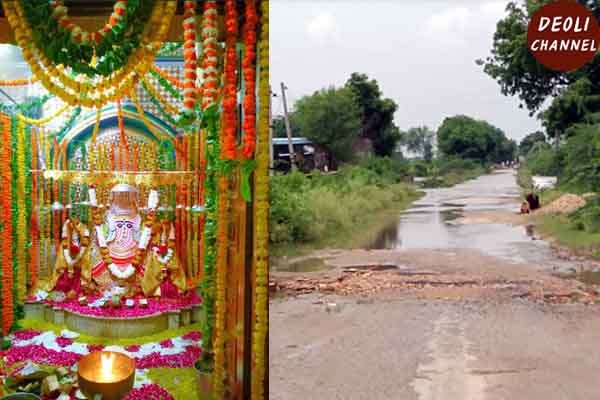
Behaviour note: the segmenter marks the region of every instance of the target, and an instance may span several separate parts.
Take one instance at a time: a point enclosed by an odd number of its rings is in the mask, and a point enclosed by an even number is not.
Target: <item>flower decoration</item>
[[[128,393],[122,400],[174,400],[170,393],[165,389],[155,384],[147,384],[139,388],[135,388]]]
[[[67,30],[76,43],[81,44],[92,44],[97,45],[101,44],[106,36],[116,30],[123,30],[123,27],[117,29],[118,24],[122,22],[126,12],[135,13],[139,5],[139,1],[133,1],[132,7],[128,11],[127,4],[127,0],[117,0],[114,5],[112,14],[103,28],[95,32],[88,32],[84,30],[78,25],[73,22],[68,16],[68,10],[62,0],[52,0],[50,4],[51,15],[57,22],[59,29]]]
[[[251,385],[252,399],[259,399],[264,398],[265,360],[265,349],[268,331],[268,249],[269,235],[268,231],[269,189],[268,177],[269,167],[269,110],[270,105],[269,74],[269,33],[268,29],[269,11],[269,0],[262,0],[261,5],[261,11],[262,19],[259,49],[260,54],[259,63],[260,72],[259,83],[259,144],[257,166],[255,178],[255,241],[254,258],[256,274],[255,281],[255,322],[253,332],[252,350],[253,358],[253,372]]]
[[[237,72],[237,38],[238,32],[236,0],[225,0],[225,55],[224,78],[223,111],[223,121],[221,141],[221,154],[222,158],[231,160],[235,159],[236,152],[235,151],[237,128]]]
[[[35,34],[25,15],[22,2],[3,0],[3,8],[7,18],[15,34],[16,41],[23,52],[23,56],[29,65],[34,75],[48,91],[57,96],[70,105],[99,108],[108,102],[121,98],[130,91],[137,81],[137,74],[144,74],[148,69],[168,32],[170,22],[176,10],[176,2],[155,1],[150,22],[153,28],[145,31],[139,44],[134,49],[130,56],[126,58],[127,62],[120,68],[114,70],[109,76],[91,79],[84,74],[77,74],[73,76],[58,62],[47,56],[34,39]],[[38,8],[44,9],[48,3]],[[26,6],[33,6],[27,2]]]
[[[191,118],[194,115],[197,98],[196,83],[197,58],[196,53],[196,18],[195,11],[197,0],[184,0],[184,17],[183,21],[184,43],[184,89],[183,114]]]
[[[12,245],[13,241],[12,234],[12,222],[13,218],[12,213],[12,169],[5,167],[0,170],[0,226],[2,226],[2,239],[0,245],[0,251],[2,274],[2,285],[1,289],[2,299],[1,320],[2,318],[2,334],[7,335],[13,324],[14,320],[14,305],[13,290],[14,281],[12,265]],[[6,166],[10,166],[12,161],[11,128],[13,122],[6,114],[0,114],[0,133],[1,137],[0,144],[0,164]]]
[[[202,97],[202,110],[205,110],[216,102],[217,94],[219,89],[218,78],[218,50],[219,44],[217,38],[218,29],[217,24],[218,13],[216,0],[206,0],[204,3],[202,25],[202,45],[203,53],[202,66],[203,74]]]
[[[255,93],[256,87],[255,83],[256,79],[256,68],[254,64],[256,59],[256,28],[258,19],[255,1],[246,1],[245,16],[246,21],[243,30],[245,55],[242,62],[242,66],[245,88],[245,94],[243,102],[244,119],[242,127],[243,129],[243,146],[242,153],[245,158],[250,160],[254,155],[256,140],[256,100]]]
[[[73,339],[60,336],[61,337],[56,338],[56,341],[58,345],[62,348],[66,347],[72,344],[73,344]]]
[[[96,344],[88,344],[87,347],[88,352],[92,353],[93,352],[98,351],[102,351],[103,350],[105,346]]]

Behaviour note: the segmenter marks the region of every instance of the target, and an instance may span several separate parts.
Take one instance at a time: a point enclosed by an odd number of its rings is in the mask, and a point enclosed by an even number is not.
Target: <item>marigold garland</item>
[[[19,2],[3,0],[2,4],[8,20],[15,33],[15,38],[34,74],[48,91],[54,94],[69,104],[74,106],[81,105],[92,108],[99,108],[108,102],[121,98],[136,84],[136,73],[145,74],[166,36],[168,32],[170,22],[176,10],[176,2],[169,1],[165,2],[157,1],[152,14],[151,21],[146,28],[140,46],[134,50],[125,66],[108,77],[95,80],[91,80],[80,75],[74,78],[60,66],[55,66],[36,46],[32,37],[33,33],[25,21]]]
[[[268,331],[268,252],[269,234],[268,230],[269,190],[268,176],[269,166],[269,109],[270,105],[269,76],[269,0],[261,0],[261,11],[262,17],[259,50],[260,54],[259,61],[260,74],[259,78],[259,131],[257,165],[255,176],[255,241],[254,254],[255,276],[255,321],[252,346],[253,362],[253,370],[251,386],[252,400],[264,399],[264,386],[266,359],[265,354],[265,349]]]
[[[238,25],[237,27],[237,11],[236,0],[225,0],[225,54],[224,77],[223,112],[223,121],[221,141],[221,154],[222,158],[231,160],[235,159],[236,153],[235,149],[237,129],[237,46]]]
[[[40,231],[38,227],[39,221],[39,214],[38,207],[32,207],[31,220],[30,218],[31,243],[29,267],[29,278],[32,290],[36,288],[38,276],[38,269],[40,253]],[[35,171],[38,167],[37,163],[38,157],[38,141],[36,133],[32,131],[30,136],[31,156],[31,168]],[[30,174],[31,178],[31,198],[37,201],[38,197],[38,178],[37,174]]]
[[[0,168],[0,224],[2,229],[1,234],[0,252],[2,273],[2,285],[1,289],[2,299],[1,320],[2,318],[2,334],[7,335],[11,328],[14,322],[14,303],[13,290],[14,282],[12,265],[13,259],[12,247],[13,243],[12,236],[12,169],[5,166],[11,166],[12,160],[11,120],[6,114],[0,114],[1,136],[0,144],[1,148],[0,161],[4,168]]]
[[[27,78],[16,79],[8,80],[0,80],[0,86],[24,86],[32,84],[38,81],[37,80],[36,78],[32,76],[33,77]]]
[[[25,116],[20,113],[16,114],[20,121],[24,122],[31,125],[43,125],[48,123],[64,113],[65,111],[69,109],[69,104],[65,104],[53,114],[47,117],[40,119],[33,119]]]
[[[217,38],[218,31],[217,22],[218,17],[216,0],[206,0],[204,4],[202,24],[202,63],[203,75],[202,96],[202,110],[205,110],[216,102],[219,87],[218,78],[218,50],[219,44]]]
[[[150,72],[159,76],[167,80],[172,84],[177,87],[177,88],[182,89],[184,88],[185,84],[184,82],[172,76],[166,71],[155,65],[152,65],[150,71]]]
[[[151,15],[157,0],[129,0],[124,3],[118,0],[105,32],[90,34],[71,22],[67,15],[67,9],[62,5],[62,1],[35,0],[21,1],[24,17],[32,29],[34,39],[37,45],[54,64],[62,64],[71,68],[74,72],[84,74],[92,77],[100,75],[108,76],[125,65],[134,51],[142,42],[144,31],[151,22]],[[117,18],[113,15],[120,13]],[[90,39],[91,34],[94,40]]]
[[[191,118],[194,116],[195,108],[197,99],[196,80],[197,61],[196,50],[196,17],[195,12],[197,0],[184,0],[183,30],[184,40],[183,46],[184,62],[184,88],[183,93],[184,97],[183,104],[183,114]]]
[[[256,70],[255,62],[256,56],[256,29],[258,18],[255,1],[247,1],[245,11],[246,20],[243,31],[244,33],[244,46],[245,54],[242,62],[242,66],[245,88],[245,94],[243,102],[244,119],[242,127],[243,129],[243,143],[242,154],[247,159],[253,158],[256,144]]]
[[[17,300],[21,305],[26,297],[27,287],[27,245],[28,239],[26,198],[27,200],[25,176],[28,172],[25,157],[26,139],[25,125],[23,120],[19,119],[17,126],[16,136],[16,144],[15,165],[13,165],[13,172],[16,176],[15,182],[16,218],[15,230],[16,238],[16,250],[15,255],[16,259],[17,279],[16,283],[17,293]]]
[[[52,11],[51,15],[57,22],[60,28],[68,30],[71,34],[73,38],[77,43],[86,44],[93,41],[96,44],[101,44],[107,34],[114,30],[118,23],[123,20],[123,16],[127,13],[127,0],[117,0],[113,7],[113,11],[106,24],[104,24],[103,28],[95,32],[88,32],[83,29],[72,21],[68,16],[68,10],[63,1],[61,0],[56,0],[54,1],[50,1],[50,7]]]

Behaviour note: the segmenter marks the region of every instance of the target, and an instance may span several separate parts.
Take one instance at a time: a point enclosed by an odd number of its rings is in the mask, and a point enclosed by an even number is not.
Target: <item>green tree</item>
[[[309,96],[304,96],[295,103],[295,121],[301,134],[319,144],[326,146],[338,160],[345,161],[351,160],[354,155],[352,149],[354,142],[358,135],[360,128],[360,111],[353,92],[346,87],[337,88],[333,87],[320,90]]]
[[[414,127],[409,129],[402,137],[402,142],[406,147],[408,151],[421,155],[425,161],[431,161],[433,157],[433,145],[436,133],[426,126],[422,126],[420,127]]]
[[[285,120],[283,115],[278,115],[273,117],[272,124],[273,133],[273,137],[277,137],[279,138],[283,137],[287,137],[287,134],[285,124]],[[290,127],[292,132],[292,136],[297,137],[299,134],[299,130],[298,125],[296,121],[296,114],[293,112],[289,113]]]
[[[535,143],[540,142],[546,143],[546,137],[542,131],[537,131],[532,133],[531,133],[524,137],[519,144],[519,152],[521,156],[526,156],[531,149]]]
[[[547,111],[539,115],[549,137],[563,134],[566,128],[573,123],[582,122],[589,118],[589,114],[596,115],[600,110],[600,71],[600,55],[596,55],[592,61],[578,70],[566,73],[549,70],[539,63],[527,48],[527,27],[532,15],[542,6],[555,0],[525,0],[517,2],[512,0],[506,7],[507,15],[498,22],[494,36],[491,54],[486,60],[477,60],[478,64],[483,65],[485,72],[499,83],[503,94],[512,96],[517,95],[522,102],[520,106],[526,106],[532,115],[541,110],[548,99],[553,98],[552,104]],[[600,16],[600,0],[578,0],[578,2],[590,8],[597,18]]]
[[[450,117],[444,120],[437,133],[439,151],[447,156],[451,156],[483,162],[500,162],[512,159],[516,148],[516,143],[506,138],[503,131],[484,121],[476,120],[467,116],[462,115],[458,116]]]
[[[386,98],[382,98],[382,93],[376,80],[370,79],[366,74],[356,73],[352,73],[351,77],[346,83],[346,87],[350,88],[355,94],[360,110],[362,127],[360,131],[360,136],[371,140],[375,154],[381,156],[388,156],[392,155],[396,147],[396,143],[401,139],[400,131],[394,124],[394,114],[397,110],[397,105],[392,99]]]

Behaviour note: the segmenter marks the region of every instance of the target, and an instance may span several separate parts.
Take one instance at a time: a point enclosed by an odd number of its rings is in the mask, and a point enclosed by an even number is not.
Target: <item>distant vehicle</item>
[[[316,144],[307,138],[299,137],[292,137],[292,144],[298,168],[303,172],[307,173],[315,169],[326,172],[337,169],[329,151],[322,146]],[[272,168],[276,171],[286,173],[290,171],[290,165],[289,143],[288,138],[272,138],[274,167]]]
[[[533,188],[536,189],[541,190],[546,189],[550,189],[555,187],[557,182],[557,177],[541,176],[533,176],[532,178]]]

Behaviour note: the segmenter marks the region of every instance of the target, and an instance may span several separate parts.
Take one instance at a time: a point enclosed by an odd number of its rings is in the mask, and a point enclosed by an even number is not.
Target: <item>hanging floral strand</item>
[[[2,276],[2,286],[1,290],[2,296],[2,334],[7,335],[14,322],[13,288],[14,284],[12,265],[12,246],[13,242],[12,235],[12,169],[4,167],[0,169],[0,221],[2,229],[2,240],[0,244]],[[10,166],[12,161],[11,132],[11,120],[6,114],[0,114],[1,136],[0,146],[1,144],[0,162],[5,166]]]
[[[25,160],[25,149],[26,145],[25,140],[26,135],[24,122],[20,119],[17,123],[15,165],[13,165],[13,171],[16,175],[15,183],[16,219],[15,231],[16,237],[16,250],[15,254],[16,258],[17,279],[16,283],[17,291],[17,302],[22,303],[26,297],[27,285],[27,253],[26,249],[28,240],[27,233],[26,185],[25,178],[27,166]]]
[[[218,80],[218,45],[217,35],[218,31],[217,22],[218,17],[216,0],[206,0],[204,6],[202,24],[202,50],[203,56],[202,65],[203,73],[202,98],[202,110],[206,109],[215,103],[219,89]]]
[[[197,0],[184,0],[184,17],[183,21],[184,39],[183,49],[184,55],[184,86],[183,95],[184,93],[183,111],[185,117],[193,119],[197,99],[196,80],[197,61],[196,50],[196,16],[195,12]]]
[[[256,27],[258,19],[255,1],[246,1],[245,15],[246,21],[244,27],[244,48],[245,52],[242,64],[243,75],[244,79],[245,93],[243,104],[244,118],[242,127],[243,129],[243,146],[242,153],[245,159],[253,159],[256,142],[256,69],[255,63],[256,55]]]
[[[260,72],[259,87],[259,129],[257,170],[255,176],[255,234],[254,253],[255,277],[255,322],[253,334],[252,351],[254,362],[251,386],[252,400],[264,399],[265,360],[265,349],[268,332],[268,310],[267,306],[268,298],[268,250],[269,234],[268,230],[269,192],[268,174],[269,166],[269,117],[270,97],[269,84],[269,0],[262,0],[261,5],[261,11],[262,17],[259,50],[260,54],[259,63]]]
[[[235,159],[236,152],[235,150],[237,127],[237,40],[238,30],[236,0],[225,0],[225,54],[224,77],[223,112],[223,121],[221,141],[221,158],[231,160]]]
[[[31,288],[35,289],[37,284],[40,247],[40,238],[38,204],[38,174],[34,173],[31,176],[31,196],[33,203],[32,203],[30,223],[30,231],[31,243],[29,267],[29,277]],[[30,136],[31,158],[31,167],[34,171],[38,169],[38,147],[37,136],[33,130]]]

